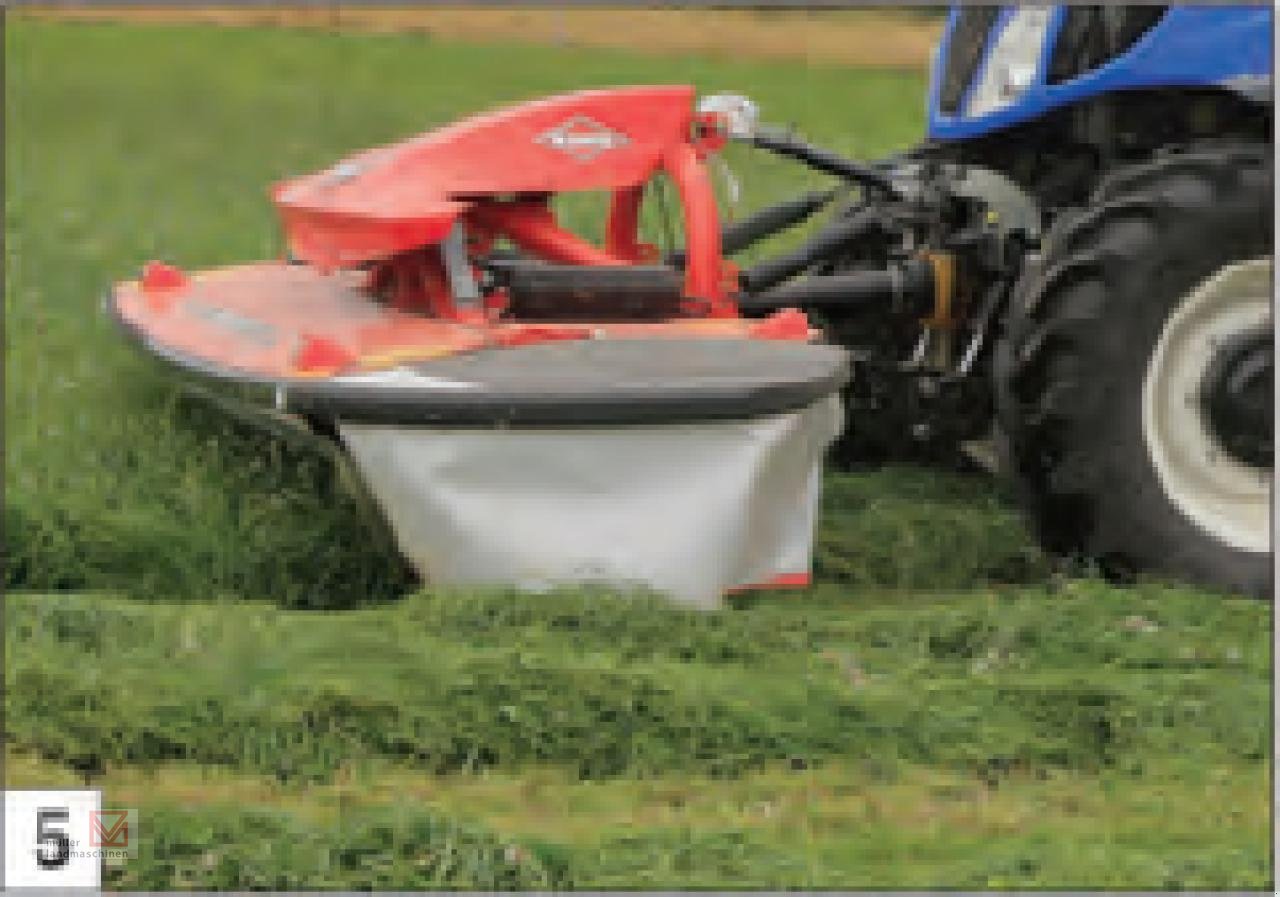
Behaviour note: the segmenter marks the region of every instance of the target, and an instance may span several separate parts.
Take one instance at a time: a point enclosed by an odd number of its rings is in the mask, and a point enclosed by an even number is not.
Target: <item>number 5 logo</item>
[[[66,865],[70,855],[70,841],[65,829],[69,819],[69,811],[67,807],[55,808],[42,807],[37,809],[36,820],[36,859],[39,866],[44,869],[57,869]]]
[[[52,789],[7,789],[0,792],[0,800],[3,804],[3,842],[4,862],[0,890],[7,894],[12,889],[46,889],[52,893],[65,893],[70,889],[100,889],[103,863],[112,861],[104,848],[93,849],[90,844],[92,815],[101,811],[101,792],[89,789]],[[130,852],[116,850],[116,854],[131,856]],[[136,829],[130,821],[131,834]]]

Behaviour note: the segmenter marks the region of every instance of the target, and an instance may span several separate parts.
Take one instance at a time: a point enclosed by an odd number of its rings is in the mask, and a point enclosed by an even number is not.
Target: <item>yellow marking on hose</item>
[[[955,324],[952,314],[952,300],[954,291],[955,271],[955,259],[951,253],[930,251],[922,254],[930,263],[933,269],[935,289],[935,302],[932,315],[923,321],[924,325],[939,328],[952,328]]]

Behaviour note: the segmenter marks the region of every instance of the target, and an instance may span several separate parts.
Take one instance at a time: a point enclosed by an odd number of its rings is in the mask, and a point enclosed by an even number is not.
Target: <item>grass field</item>
[[[1149,582],[1125,590],[1052,572],[997,489],[985,480],[910,469],[828,476],[813,589],[751,596],[711,615],[678,610],[646,597],[567,592],[543,597],[417,589],[323,455],[265,440],[180,397],[159,368],[127,347],[98,309],[103,289],[153,257],[198,267],[279,253],[266,184],[492,104],[590,85],[667,81],[747,93],[821,142],[862,157],[904,146],[921,132],[924,75],[911,72],[527,46],[444,42],[427,36],[37,22],[11,17],[6,31],[5,770],[8,787],[94,782],[110,806],[139,808],[141,856],[106,872],[112,887],[1116,887],[1255,888],[1270,887],[1270,606]],[[752,206],[812,181],[782,163],[732,155]]]
[[[568,48],[608,49],[660,55],[697,53],[728,58],[774,59],[921,70],[928,65],[945,17],[940,10],[918,7],[832,9],[610,8],[507,6],[479,7],[328,5],[307,6],[270,4],[222,6],[115,7],[105,4],[78,6],[27,7],[26,14],[64,21],[126,21],[132,23],[198,23],[232,26],[278,26],[327,30],[415,33],[447,41],[510,41]]]

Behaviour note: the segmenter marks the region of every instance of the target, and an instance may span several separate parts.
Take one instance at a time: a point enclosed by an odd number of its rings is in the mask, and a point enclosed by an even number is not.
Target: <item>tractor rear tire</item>
[[[1086,210],[1062,215],[1015,290],[994,365],[998,421],[1008,440],[1008,463],[1037,535],[1053,553],[1095,558],[1105,572],[1123,578],[1144,571],[1265,598],[1272,593],[1273,345],[1271,310],[1273,217],[1271,151],[1266,145],[1208,145],[1163,153],[1152,161],[1116,171],[1101,183]]]

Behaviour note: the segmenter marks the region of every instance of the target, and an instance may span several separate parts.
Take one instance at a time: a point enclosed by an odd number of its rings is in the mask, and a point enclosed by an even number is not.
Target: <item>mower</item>
[[[190,273],[155,261],[109,294],[111,312],[149,350],[204,378],[246,384],[268,412],[334,441],[355,464],[406,554],[431,581],[549,587],[573,581],[640,585],[704,607],[737,588],[806,584],[822,465],[975,458],[1013,479],[1034,527],[1050,551],[1093,560],[1112,576],[1149,572],[1257,595],[1271,594],[1270,497],[1273,447],[1271,10],[1264,7],[959,7],[950,14],[932,76],[927,140],[887,160],[855,162],[761,121],[757,106],[741,95],[698,96],[688,85],[588,90],[501,109],[360,154],[272,188],[289,251],[279,260]],[[833,185],[724,222],[709,167],[731,140],[828,174]],[[679,199],[683,245],[660,249],[642,240],[641,207],[669,183]],[[558,196],[600,190],[609,196],[599,244],[557,221]],[[797,247],[740,267],[728,258],[805,221],[812,230]]]

